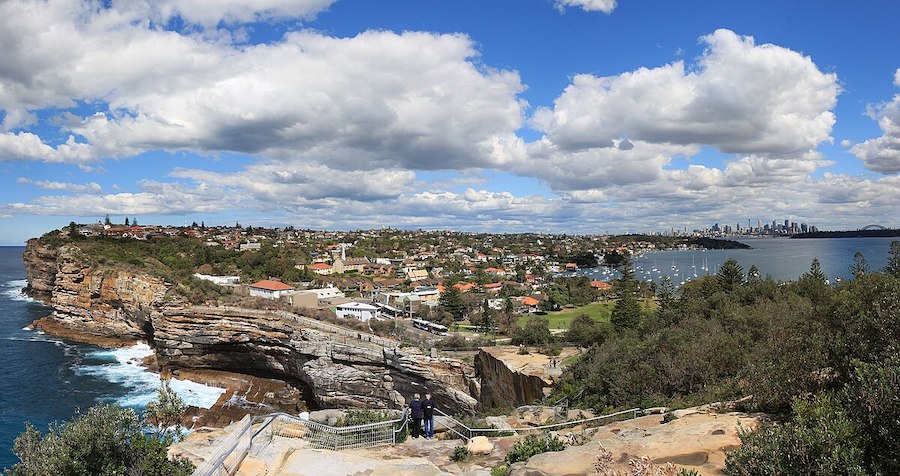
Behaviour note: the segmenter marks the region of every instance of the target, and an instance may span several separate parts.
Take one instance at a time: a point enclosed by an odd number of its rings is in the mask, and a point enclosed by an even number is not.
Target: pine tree
[[[138,223],[136,217],[134,217],[131,222],[132,224],[132,226],[138,226]]]
[[[124,224],[126,227],[130,225],[129,220],[128,216],[127,218],[126,216],[124,223]]]
[[[854,279],[858,279],[860,278],[869,271],[869,267],[868,263],[863,254],[858,250],[854,255],[852,263],[849,268],[850,273],[853,275]]]
[[[747,276],[747,280],[748,284],[758,284],[762,282],[760,270],[755,265],[751,265],[748,271]]]
[[[900,241],[894,241],[891,242],[888,258],[888,263],[884,271],[896,278],[900,278]]]
[[[721,289],[727,292],[731,291],[742,285],[744,281],[743,267],[733,258],[728,258],[721,266],[717,274],[717,278]]]
[[[821,265],[819,259],[815,257],[811,263],[809,272],[804,274],[803,278],[807,278],[813,280],[817,282],[826,283],[828,279],[821,269]]]
[[[455,286],[448,286],[446,290],[441,295],[439,299],[439,303],[443,310],[453,316],[454,320],[459,321],[463,320],[465,316],[465,304],[463,301],[461,292]]]
[[[107,225],[111,225],[112,223],[110,218],[108,214],[105,217],[104,224]]]
[[[638,328],[642,319],[642,312],[639,303],[632,293],[624,293],[616,303],[611,316],[611,323],[616,332],[620,333]]]

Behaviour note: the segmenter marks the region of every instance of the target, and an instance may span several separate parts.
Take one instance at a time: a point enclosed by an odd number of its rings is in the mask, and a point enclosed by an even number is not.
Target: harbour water
[[[74,343],[25,328],[31,321],[49,314],[50,308],[25,296],[20,290],[26,285],[22,256],[23,247],[0,247],[0,386],[0,470],[10,467],[19,461],[11,451],[15,437],[23,431],[27,420],[44,432],[50,422],[69,419],[79,410],[85,410],[99,402],[107,402],[140,409],[155,396],[160,383],[159,376],[140,367],[141,360],[152,352],[147,344],[138,344],[130,348],[110,349]],[[171,385],[188,404],[206,408],[210,407],[224,390],[187,381],[175,381]]]
[[[857,250],[864,254],[871,271],[882,269],[886,264],[890,243],[898,238],[790,239],[786,238],[748,238],[737,240],[752,247],[751,249],[720,250],[681,250],[646,252],[634,257],[635,278],[640,280],[660,283],[667,275],[676,286],[691,279],[708,274],[715,274],[726,259],[733,258],[741,264],[746,273],[753,264],[759,269],[762,277],[769,275],[777,281],[795,280],[809,270],[813,258],[819,258],[823,271],[832,283],[850,276],[849,267]],[[580,269],[577,274],[601,280],[613,279],[619,276],[616,270],[602,266],[597,268]]]

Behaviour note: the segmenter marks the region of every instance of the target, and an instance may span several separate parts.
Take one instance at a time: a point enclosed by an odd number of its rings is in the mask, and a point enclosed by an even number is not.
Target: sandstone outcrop
[[[576,352],[568,348],[560,356],[552,358],[542,354],[519,354],[519,348],[514,346],[484,347],[475,357],[475,370],[482,382],[480,402],[486,408],[499,408],[528,405],[540,400],[550,394],[554,381],[561,373],[560,365],[552,365],[552,362],[559,362]]]
[[[177,308],[153,314],[154,341],[161,366],[220,369],[246,373],[270,375],[308,388],[315,407],[402,408],[413,394],[431,391],[439,408],[449,412],[474,413],[478,402],[469,392],[477,387],[473,368],[455,359],[433,358],[408,351],[397,351],[360,341],[338,339],[326,333],[305,327],[302,323],[271,314],[231,311],[214,308]]]

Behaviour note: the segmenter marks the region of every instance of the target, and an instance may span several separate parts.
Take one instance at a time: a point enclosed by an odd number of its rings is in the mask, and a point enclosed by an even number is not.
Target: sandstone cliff
[[[53,315],[35,323],[36,327],[73,339],[105,345],[115,344],[119,340],[147,340],[157,353],[159,365],[164,369],[201,369],[222,370],[282,380],[299,389],[312,407],[333,407],[400,408],[417,392],[432,391],[439,407],[450,412],[473,413],[478,403],[479,384],[473,367],[458,360],[431,358],[409,350],[385,349],[376,345],[311,329],[301,321],[265,313],[184,306],[162,279],[126,266],[100,265],[73,243],[51,246],[40,240],[29,240],[24,256],[29,285],[26,291],[52,305]]]
[[[482,380],[480,403],[486,408],[516,407],[531,404],[549,395],[556,377],[561,374],[561,368],[551,363],[551,357],[541,354],[518,354],[518,347],[510,346],[485,347],[475,356],[475,373]],[[564,353],[553,360],[560,361],[575,352],[567,349]]]
[[[478,388],[472,367],[454,359],[432,358],[409,351],[390,349],[352,339],[343,339],[309,328],[300,322],[270,314],[209,308],[176,308],[154,313],[151,320],[159,363],[164,366],[220,369],[259,375],[270,375],[308,388],[315,401],[310,403],[323,408],[345,407],[402,408],[414,392],[431,391],[439,407],[451,412],[474,413],[478,401],[468,393]]]

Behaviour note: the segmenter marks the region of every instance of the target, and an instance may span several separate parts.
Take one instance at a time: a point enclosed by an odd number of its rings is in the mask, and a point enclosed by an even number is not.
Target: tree
[[[182,432],[181,423],[183,417],[186,410],[186,406],[183,400],[170,388],[170,380],[164,378],[158,391],[157,398],[147,404],[144,417],[146,423],[152,427],[159,438],[163,438],[171,435],[176,438],[180,437]]]
[[[495,310],[491,308],[487,299],[484,299],[483,301],[481,317],[481,325],[486,332],[490,332],[494,328],[495,314]]]
[[[747,275],[747,283],[753,285],[759,284],[762,282],[761,273],[754,263],[749,269]]]
[[[552,338],[549,328],[549,321],[545,318],[538,316],[530,316],[526,322],[525,326],[516,330],[512,338],[512,344],[517,345],[523,344],[526,345],[543,345],[549,343]]]
[[[136,217],[134,217],[131,222],[132,226],[138,226],[138,223]]]
[[[79,237],[78,229],[77,225],[73,220],[68,226],[68,234],[70,239],[75,239]]]
[[[143,434],[141,423],[133,410],[109,405],[98,405],[66,422],[51,424],[47,434],[43,435],[30,424],[26,424],[26,430],[16,438],[13,451],[21,460],[5,474],[11,476],[37,476],[58,475],[62,476],[101,475],[184,476],[192,474],[193,465],[185,459],[171,460],[167,459],[167,446],[172,442]]]
[[[130,226],[129,219],[128,217],[125,217],[124,225],[126,226]]]
[[[585,314],[579,314],[571,323],[566,333],[566,341],[577,343],[583,347],[589,347],[594,344],[601,344],[604,337],[603,329],[600,324]]]
[[[814,258],[811,263],[809,272],[805,273],[803,277],[822,283],[826,283],[827,279],[826,275],[822,272],[821,268],[821,264],[818,258]]]
[[[637,329],[640,325],[642,318],[642,311],[636,298],[631,293],[625,293],[616,303],[612,313],[610,321],[615,331],[619,333]]]
[[[111,225],[112,223],[110,218],[108,214],[105,216],[104,223],[106,225]]]
[[[869,266],[867,261],[864,256],[860,251],[856,251],[853,257],[853,262],[848,269],[853,276],[855,280],[860,278],[869,271]]]
[[[888,258],[888,263],[885,269],[886,273],[896,278],[900,278],[900,241],[895,240],[891,242]]]
[[[465,304],[463,300],[461,292],[455,286],[447,286],[446,290],[441,295],[439,299],[439,303],[442,309],[453,317],[454,320],[459,321],[463,320],[465,316]]]
[[[724,291],[729,292],[736,289],[743,284],[744,280],[743,267],[733,258],[728,258],[722,265],[717,273],[717,277],[720,287]]]

